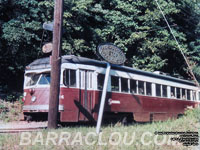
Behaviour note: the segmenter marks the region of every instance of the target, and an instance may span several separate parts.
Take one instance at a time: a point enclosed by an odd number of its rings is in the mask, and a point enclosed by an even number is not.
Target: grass
[[[40,132],[31,132],[31,137],[25,139],[25,140],[30,139],[32,143],[24,146],[20,145],[20,136],[22,136],[22,133],[14,134],[4,134],[0,135],[0,149],[27,150],[49,149],[64,150],[148,150],[164,150],[187,150],[194,149],[193,145],[189,147],[184,146],[177,142],[173,146],[170,141],[170,137],[161,135],[157,136],[153,134],[156,131],[170,131],[174,132],[177,131],[181,132],[192,131],[199,132],[200,126],[200,115],[200,109],[186,111],[186,115],[178,119],[174,120],[170,120],[163,122],[157,122],[142,124],[135,124],[128,126],[124,126],[120,124],[104,126],[102,128],[101,138],[100,136],[89,135],[87,138],[88,133],[95,134],[95,127],[86,126],[72,127],[67,127],[61,128],[54,130],[45,129]],[[47,141],[47,137],[50,132],[54,132],[59,137],[55,139],[55,146],[52,141],[48,140],[49,144],[45,145]],[[67,135],[65,138],[69,137],[67,141],[68,145],[64,140],[59,146],[60,139],[62,138],[58,138],[67,131]],[[167,140],[161,145],[157,145],[154,141],[161,143],[165,136]],[[129,142],[134,139],[132,144],[128,145],[124,144],[123,139],[126,139],[126,142]],[[120,134],[122,139],[117,145],[113,145],[118,142],[119,134]],[[152,142],[148,145],[144,145],[142,142],[142,138],[145,143]],[[90,143],[93,142],[92,145],[87,145],[87,139]],[[102,145],[101,143],[108,143],[106,145]],[[135,132],[135,137],[133,138],[132,137]],[[101,139],[102,142],[97,141]],[[170,142],[168,146],[168,142]]]

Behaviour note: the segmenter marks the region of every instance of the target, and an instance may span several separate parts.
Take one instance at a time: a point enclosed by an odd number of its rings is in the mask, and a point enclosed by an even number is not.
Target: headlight
[[[27,94],[25,91],[23,94],[24,98]]]
[[[36,101],[36,96],[32,96],[31,100],[32,102]]]
[[[22,101],[24,102],[26,98],[27,93],[25,92],[24,91]]]

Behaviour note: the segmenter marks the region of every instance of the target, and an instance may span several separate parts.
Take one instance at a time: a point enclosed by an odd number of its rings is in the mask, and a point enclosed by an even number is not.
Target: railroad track
[[[11,133],[15,133],[26,132],[30,132],[39,131],[46,128],[42,127],[38,127],[36,128],[12,128],[8,129],[10,128],[4,129],[0,129],[0,134]]]
[[[2,123],[0,125],[0,134],[7,133],[13,133],[28,132],[40,131],[41,130],[47,128],[47,123],[43,122],[27,122],[23,121],[25,122],[18,122]]]

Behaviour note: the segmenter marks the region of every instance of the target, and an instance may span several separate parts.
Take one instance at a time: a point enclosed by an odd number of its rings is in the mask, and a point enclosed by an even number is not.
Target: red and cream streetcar
[[[104,120],[127,118],[129,120],[133,120],[137,122],[145,122],[162,120],[166,120],[170,118],[176,118],[183,114],[186,108],[190,107],[194,108],[199,106],[200,102],[200,94],[199,89],[193,82],[177,78],[172,77],[155,72],[153,73],[118,65],[111,65],[111,69],[108,81],[108,86],[104,112]],[[106,62],[70,55],[62,56],[60,89],[59,108],[59,122],[65,122],[96,121],[98,117],[99,108],[106,69]],[[50,63],[49,58],[41,58],[28,65],[25,71],[24,92],[24,100],[23,113],[27,116],[38,116],[47,115],[49,104],[50,74]]]

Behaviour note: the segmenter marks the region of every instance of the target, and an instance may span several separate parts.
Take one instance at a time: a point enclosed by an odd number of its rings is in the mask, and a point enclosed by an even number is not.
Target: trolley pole
[[[54,18],[53,37],[53,48],[51,61],[51,78],[50,89],[49,102],[48,121],[48,128],[52,128],[53,129],[57,128],[58,114],[59,99],[60,87],[60,75],[61,57],[61,49],[62,33],[63,7],[63,0],[55,0],[54,14]]]

